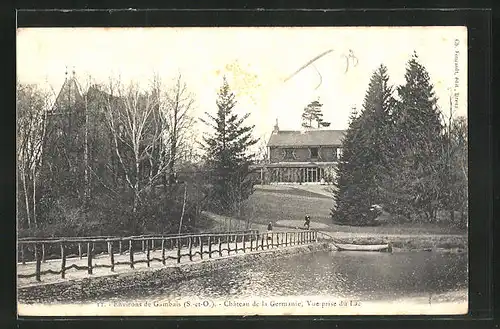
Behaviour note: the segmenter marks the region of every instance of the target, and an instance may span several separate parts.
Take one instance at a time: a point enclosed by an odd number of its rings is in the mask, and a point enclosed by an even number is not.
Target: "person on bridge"
[[[271,223],[270,221],[267,227],[268,233],[271,233],[273,229],[272,221]],[[267,240],[271,240],[271,238],[268,234],[267,239]]]
[[[304,225],[308,231],[310,228],[310,216],[306,215],[305,217],[305,221]]]

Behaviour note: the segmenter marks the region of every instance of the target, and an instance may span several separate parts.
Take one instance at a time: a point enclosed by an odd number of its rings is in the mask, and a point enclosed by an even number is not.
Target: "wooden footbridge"
[[[17,268],[18,286],[22,286],[53,282],[59,282],[63,279],[72,279],[112,274],[165,266],[176,266],[182,263],[227,256],[239,253],[257,252],[270,249],[309,244],[318,242],[318,232],[311,230],[305,231],[261,232],[254,230],[219,233],[189,234],[161,236],[151,235],[124,237],[76,237],[41,239],[19,239],[18,244],[18,259]]]

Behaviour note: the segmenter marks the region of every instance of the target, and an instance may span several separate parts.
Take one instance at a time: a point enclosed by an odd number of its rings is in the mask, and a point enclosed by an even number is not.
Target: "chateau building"
[[[274,183],[330,183],[334,181],[337,162],[341,155],[342,149],[342,140],[345,130],[309,129],[293,131],[289,130],[280,130],[277,121],[267,145],[268,151],[268,156],[267,163],[259,165],[257,169],[260,171],[260,179],[263,184]]]

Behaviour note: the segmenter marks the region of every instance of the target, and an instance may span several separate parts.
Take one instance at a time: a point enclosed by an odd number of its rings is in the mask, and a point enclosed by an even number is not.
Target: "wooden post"
[[[271,233],[271,248],[275,247],[274,246],[274,238],[275,234],[273,233]]]
[[[235,248],[235,252],[238,253],[238,235],[234,235]]]
[[[90,242],[88,242],[87,245],[87,249],[88,267],[88,274],[92,274],[93,269],[92,268],[92,251],[93,243],[92,246]]]
[[[61,242],[60,246],[61,254],[61,278],[65,278],[66,260],[66,255],[64,246],[64,242]],[[43,251],[43,243],[42,245],[42,253]]]
[[[180,263],[181,257],[181,251],[180,238],[175,239],[177,240],[177,263]]]
[[[191,262],[192,260],[192,237],[190,236],[188,241],[189,253],[189,258]]]
[[[219,256],[222,257],[222,241],[220,236],[218,236],[219,253]]]
[[[112,241],[108,241],[108,253],[110,257],[110,261],[111,269],[110,267],[111,272],[114,272],[114,258],[113,243]]]
[[[250,235],[250,251],[253,251],[253,237],[254,237],[252,233]]]
[[[151,243],[151,249],[154,253],[155,249],[155,240],[156,239],[152,238]]]
[[[200,253],[201,260],[202,258],[203,260],[203,245],[202,236],[199,236]]]
[[[129,240],[129,252],[130,262],[130,266],[133,270],[134,266],[134,255],[133,244],[133,240],[131,240],[133,239]]]
[[[226,236],[227,240],[227,252],[229,256],[230,253],[230,240],[229,236]]]
[[[25,248],[24,244],[20,243],[19,244],[21,251],[21,262],[24,266],[26,262],[25,261]]]
[[[150,245],[148,240],[143,240],[144,245],[145,243],[146,251],[146,261],[147,267],[150,267]]]
[[[264,233],[262,233],[261,236],[261,250],[264,250]]]
[[[165,251],[165,240],[162,236],[161,250],[162,248],[162,264],[164,265],[166,264]]]
[[[285,232],[285,246],[288,246],[288,232]]]
[[[269,233],[266,233],[266,244],[268,250],[269,248]]]
[[[122,241],[120,238],[119,243],[119,255],[122,255],[123,253],[122,245]]]
[[[209,258],[212,258],[212,244],[211,237],[209,234],[208,239],[208,246]]]
[[[82,246],[80,241],[78,244],[78,251],[79,259],[82,259]]]
[[[246,233],[243,233],[242,238],[243,252],[246,253],[245,241],[245,237]]]
[[[42,252],[42,256],[41,259],[44,264],[46,262],[45,255],[45,245],[43,242],[41,245]]]
[[[142,240],[142,252],[146,251],[145,250],[145,240]]]
[[[37,245],[35,243],[34,247],[34,251],[36,263],[36,267],[35,271],[36,277],[36,281],[40,282],[41,280],[41,259],[40,255],[38,251]]]

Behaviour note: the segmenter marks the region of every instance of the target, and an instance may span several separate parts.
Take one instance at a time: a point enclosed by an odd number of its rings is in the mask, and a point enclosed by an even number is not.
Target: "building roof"
[[[83,101],[83,98],[76,78],[73,76],[69,78],[67,76],[56,99],[54,106],[53,111],[63,111],[74,110],[75,106],[81,105]]]
[[[315,129],[316,130],[294,131],[278,131],[272,133],[267,146],[270,147],[296,147],[319,146],[341,146],[343,137],[345,130],[337,130]]]

